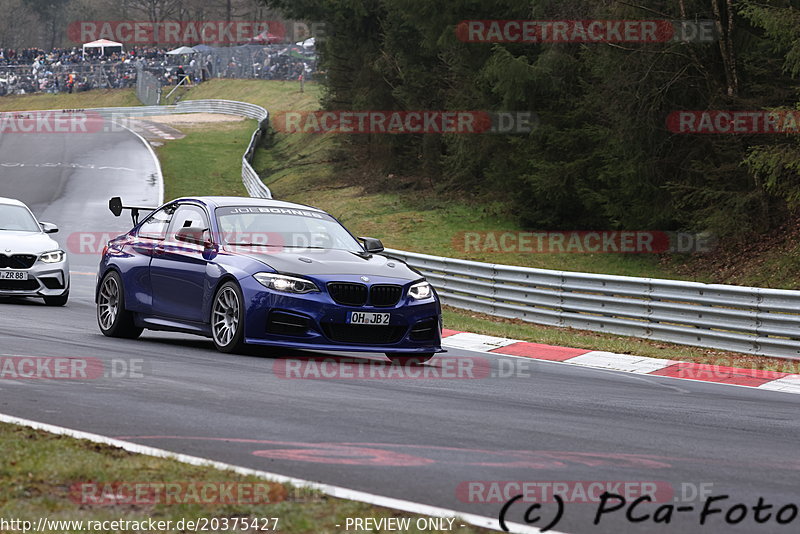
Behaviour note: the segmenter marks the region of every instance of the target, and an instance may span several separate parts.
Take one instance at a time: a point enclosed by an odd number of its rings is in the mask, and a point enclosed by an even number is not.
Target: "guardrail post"
[[[646,282],[646,286],[644,296],[646,303],[646,317],[648,325],[646,329],[646,337],[650,338],[653,334],[653,330],[650,325],[654,322],[653,317],[654,312],[653,305],[654,300],[653,297],[654,288],[652,279],[648,278]]]
[[[559,271],[558,275],[559,277],[558,296],[559,294],[558,322],[559,327],[564,327],[566,326],[564,314],[565,314],[565,300],[566,282],[567,284],[565,272]]]

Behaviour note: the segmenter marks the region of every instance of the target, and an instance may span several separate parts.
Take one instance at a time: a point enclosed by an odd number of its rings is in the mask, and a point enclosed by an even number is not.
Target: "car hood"
[[[237,247],[237,252],[257,260],[265,264],[278,272],[309,276],[319,275],[323,276],[336,275],[376,276],[402,279],[412,281],[423,277],[400,261],[379,255],[361,255],[341,250],[285,250],[278,252],[268,252],[263,253],[241,250],[243,247]]]
[[[0,231],[0,254],[31,254],[38,255],[44,252],[55,250],[60,248],[57,242],[44,233],[40,233],[13,231]]]

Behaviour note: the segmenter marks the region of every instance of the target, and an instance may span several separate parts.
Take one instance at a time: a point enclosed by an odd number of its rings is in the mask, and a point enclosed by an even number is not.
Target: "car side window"
[[[207,216],[202,208],[198,206],[190,204],[184,204],[179,207],[173,216],[171,224],[169,228],[168,235],[170,240],[175,240],[175,234],[182,229],[187,228],[191,228],[210,229]]]
[[[175,211],[175,207],[171,205],[157,211],[148,217],[140,227],[138,232],[138,236],[144,238],[158,240],[164,240],[167,234],[167,230],[173,215]]]

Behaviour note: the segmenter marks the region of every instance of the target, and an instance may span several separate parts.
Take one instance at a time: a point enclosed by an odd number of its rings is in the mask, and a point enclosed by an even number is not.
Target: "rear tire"
[[[109,337],[135,339],[141,335],[143,328],[135,326],[133,313],[125,309],[123,284],[120,275],[114,270],[105,275],[101,283],[98,295],[97,310],[98,325],[102,333]]]
[[[394,364],[407,366],[412,365],[420,365],[432,359],[435,355],[435,353],[427,353],[406,355],[386,353],[386,355],[391,361]]]
[[[65,306],[67,304],[69,297],[69,291],[67,290],[64,294],[54,297],[44,297],[44,301],[45,305],[55,307]]]
[[[213,300],[211,314],[211,324],[212,338],[217,349],[224,353],[239,353],[243,351],[246,345],[244,341],[244,298],[238,285],[233,282],[226,282],[218,290]]]

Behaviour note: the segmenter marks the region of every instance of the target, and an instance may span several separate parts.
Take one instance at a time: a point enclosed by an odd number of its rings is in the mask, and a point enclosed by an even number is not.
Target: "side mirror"
[[[211,239],[205,237],[207,229],[196,227],[188,227],[186,228],[181,228],[175,235],[175,240],[186,243],[204,246],[206,248],[210,248],[212,244]]]
[[[40,225],[44,233],[49,234],[59,233],[59,229],[55,224],[46,222],[41,222]]]
[[[367,237],[360,237],[359,239],[363,242],[365,250],[370,253],[375,254],[380,253],[384,251],[384,247],[381,240],[373,238]]]

